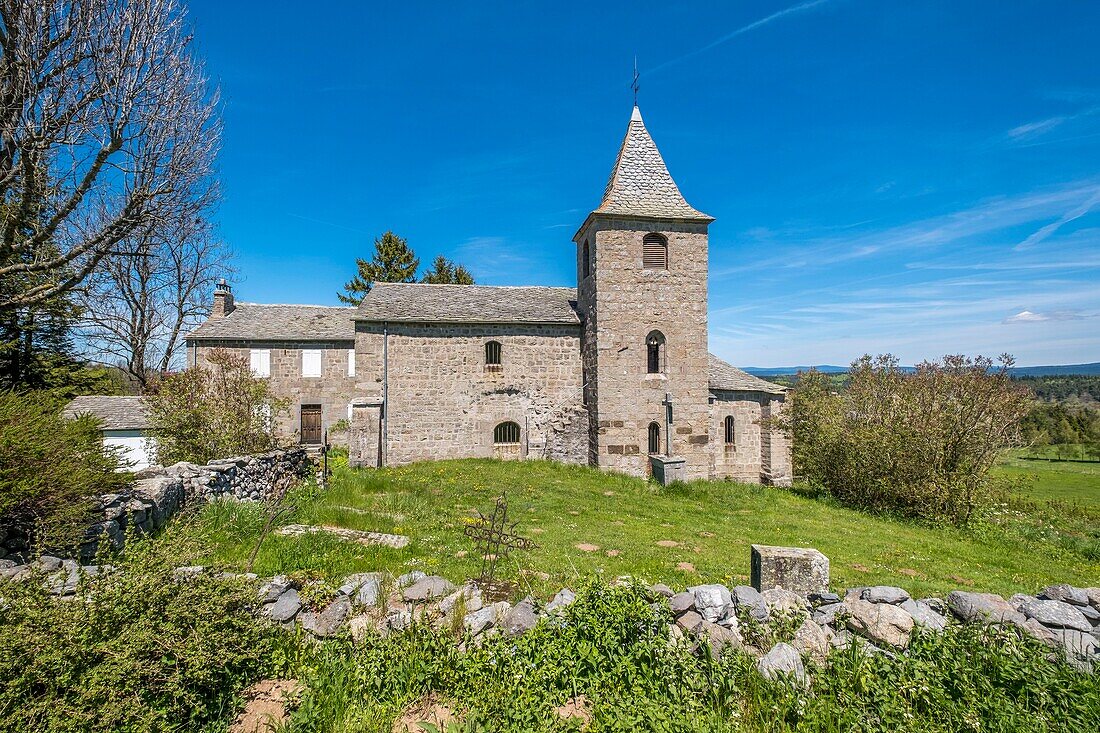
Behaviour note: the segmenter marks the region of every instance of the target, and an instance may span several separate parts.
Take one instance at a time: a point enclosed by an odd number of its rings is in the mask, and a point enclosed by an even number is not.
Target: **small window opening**
[[[487,370],[493,371],[497,371],[501,370],[502,364],[502,347],[499,341],[490,341],[485,344],[485,361]]]
[[[665,340],[664,336],[658,331],[653,331],[646,337],[647,369],[647,373],[652,374],[659,374],[664,372],[664,362]]]
[[[494,445],[499,445],[518,444],[520,441],[520,427],[516,422],[509,421],[498,424],[494,429]]]
[[[726,416],[724,422],[724,441],[727,445],[731,445],[735,443],[735,422],[733,416]]]
[[[660,454],[660,425],[656,422],[650,422],[648,429],[648,453],[651,454]]]
[[[582,253],[582,277],[585,278],[589,277],[590,271],[590,249],[588,240],[585,240],[583,244]]]
[[[668,269],[668,247],[667,240],[663,235],[656,233],[649,233],[644,236],[643,241],[643,268],[648,269]]]

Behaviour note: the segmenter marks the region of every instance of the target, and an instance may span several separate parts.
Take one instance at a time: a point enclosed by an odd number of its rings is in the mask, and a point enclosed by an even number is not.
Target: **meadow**
[[[336,469],[326,490],[305,486],[287,499],[294,508],[277,522],[322,525],[407,535],[412,541],[403,549],[357,545],[322,533],[293,538],[271,534],[264,539],[252,570],[260,574],[294,573],[335,582],[351,572],[383,570],[398,574],[417,569],[458,580],[479,575],[480,558],[463,530],[479,512],[490,512],[498,495],[505,494],[517,532],[538,544],[534,549],[513,553],[502,561],[499,574],[518,585],[517,594],[547,595],[592,578],[612,579],[623,576],[680,587],[707,582],[747,584],[751,543],[815,547],[830,557],[834,588],[879,584],[900,585],[919,597],[965,587],[1008,595],[1064,581],[1079,586],[1095,585],[1100,577],[1100,511],[1093,502],[1097,484],[1087,470],[1031,461],[1019,468],[1011,458],[1000,471],[1038,475],[972,527],[963,528],[910,521],[853,510],[809,491],[720,482],[697,482],[665,488],[642,480],[547,462],[445,461],[376,470]],[[260,506],[218,503],[205,507],[193,520],[179,523],[170,531],[199,534],[212,549],[204,561],[244,569],[266,518]]]

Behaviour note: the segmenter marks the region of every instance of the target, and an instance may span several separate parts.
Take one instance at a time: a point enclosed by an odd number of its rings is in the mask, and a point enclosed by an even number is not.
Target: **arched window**
[[[587,278],[590,273],[590,250],[587,238],[583,243],[582,254],[582,277]]]
[[[646,338],[647,369],[647,373],[652,374],[659,374],[665,372],[665,338],[661,332],[657,331],[652,331]]]
[[[501,445],[518,444],[520,441],[520,427],[516,422],[510,421],[499,423],[494,429],[494,445]]]
[[[668,245],[667,240],[663,235],[656,233],[649,233],[644,236],[643,241],[643,268],[648,269],[668,269]]]
[[[731,415],[725,417],[724,424],[724,441],[727,445],[731,445],[735,443],[735,424],[734,417]]]
[[[485,345],[485,362],[487,370],[492,371],[500,371],[502,363],[502,347],[499,341],[488,341]]]
[[[650,422],[648,429],[648,453],[651,454],[660,454],[660,425],[656,422]]]

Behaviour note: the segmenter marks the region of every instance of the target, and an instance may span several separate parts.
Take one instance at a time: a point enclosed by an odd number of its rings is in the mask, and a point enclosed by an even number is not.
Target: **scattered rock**
[[[693,632],[704,623],[704,619],[700,614],[693,610],[689,610],[678,616],[676,622],[677,626],[687,632]]]
[[[377,605],[381,592],[381,579],[372,578],[368,578],[361,585],[353,598],[353,606],[360,607],[373,607]]]
[[[905,601],[910,599],[910,594],[903,589],[892,586],[884,586],[880,585],[870,587],[864,590],[862,594],[862,599],[873,603],[886,603],[894,605],[898,605]]]
[[[903,609],[889,604],[881,603],[877,604],[862,600],[845,601],[849,611],[846,621],[847,628],[866,637],[872,641],[900,648],[907,647],[914,624],[914,618]]]
[[[649,586],[648,590],[653,594],[663,596],[671,599],[675,594],[673,590],[668,586],[664,584],[659,583]]]
[[[728,647],[740,648],[742,644],[742,638],[736,629],[704,621],[694,630],[696,634],[709,645],[712,657],[719,659]]]
[[[767,623],[770,619],[770,612],[767,603],[759,591],[750,586],[740,585],[734,587],[731,592],[733,604],[739,609],[747,609],[750,616],[761,623]]]
[[[899,607],[906,611],[913,619],[916,625],[935,631],[941,631],[947,626],[947,619],[938,613],[925,603],[920,601],[915,601],[910,598],[901,603]]]
[[[449,595],[442,599],[438,604],[438,611],[446,617],[450,617],[460,602],[464,614],[479,610],[483,607],[483,598],[480,589],[473,582],[468,582]]]
[[[839,614],[843,613],[847,613],[847,607],[843,602],[839,602],[821,606],[813,611],[813,620],[820,625],[831,625],[835,623]]]
[[[1083,589],[1076,588],[1067,584],[1060,584],[1043,588],[1037,595],[1038,599],[1045,600],[1059,601],[1076,606],[1089,606],[1089,597],[1087,592]]]
[[[803,654],[819,662],[824,661],[829,651],[829,639],[824,629],[812,620],[806,619],[796,632],[790,645]]]
[[[1082,589],[1085,593],[1088,600],[1089,606],[1095,610],[1100,611],[1100,587],[1090,587]]]
[[[1091,672],[1097,663],[1097,659],[1100,655],[1100,641],[1090,635],[1074,629],[1053,629],[1052,632],[1064,651],[1068,662],[1080,671]]]
[[[420,579],[411,585],[405,588],[402,594],[405,600],[414,603],[422,603],[443,598],[455,590],[454,584],[440,576],[428,576]]]
[[[506,634],[513,637],[521,635],[534,628],[538,622],[538,617],[531,599],[525,599],[509,610],[502,620],[501,625]]]
[[[720,584],[710,584],[691,587],[686,590],[694,595],[694,605],[699,614],[706,620],[713,623],[724,617],[732,601],[732,597],[728,588]]]
[[[409,544],[411,538],[401,535],[360,531],[337,526],[323,525],[317,526],[313,525],[291,524],[275,529],[276,535],[296,537],[311,534],[330,534],[342,540],[349,541],[368,546],[384,546],[399,550]]]
[[[952,591],[947,598],[947,603],[950,610],[960,619],[967,622],[978,622],[990,624],[1000,624],[1009,623],[1019,626],[1025,621],[1025,617],[1000,596],[993,594],[964,591]]]
[[[551,612],[555,612],[572,604],[576,600],[576,596],[574,592],[567,588],[562,588],[545,607],[546,611]]]
[[[396,579],[396,586],[399,588],[405,588],[428,576],[423,571],[415,570],[408,573],[403,574]]]
[[[829,559],[818,551],[810,548],[798,548],[752,545],[751,550],[751,585],[760,591],[780,587],[804,595],[814,592],[824,592],[828,590],[829,580]]]
[[[464,626],[471,635],[478,636],[486,630],[496,625],[501,618],[508,612],[511,606],[508,602],[502,601],[467,614],[464,618]]]
[[[301,603],[298,591],[290,586],[271,604],[264,607],[264,613],[275,622],[280,623],[284,623],[293,619],[298,613],[301,607]]]
[[[807,600],[797,593],[780,588],[772,588],[761,593],[762,598],[772,613],[806,613],[809,607]]]
[[[1057,600],[1043,600],[1033,599],[1021,605],[1020,610],[1024,615],[1037,621],[1047,627],[1073,629],[1087,633],[1092,631],[1092,625],[1076,606]]]
[[[761,675],[772,680],[787,678],[792,679],[804,685],[807,679],[799,652],[791,645],[781,642],[773,646],[770,651],[757,661],[757,668]]]
[[[274,601],[287,590],[291,588],[293,584],[286,576],[279,575],[264,583],[260,587],[258,594],[261,603],[270,603]]]
[[[812,593],[807,596],[813,606],[817,607],[832,604],[838,603],[842,600],[839,596],[831,592],[825,592],[821,593]]]
[[[351,600],[345,596],[339,596],[333,601],[320,613],[310,612],[301,613],[299,619],[303,629],[317,637],[326,638],[333,636],[338,632],[351,610]]]
[[[671,610],[675,615],[695,608],[695,595],[690,592],[682,592],[674,595],[670,598],[669,605]]]

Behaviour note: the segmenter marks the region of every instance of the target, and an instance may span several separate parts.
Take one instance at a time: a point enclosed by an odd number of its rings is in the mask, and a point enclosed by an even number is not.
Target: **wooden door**
[[[320,444],[322,440],[322,412],[321,405],[301,405],[301,442],[304,444]]]

